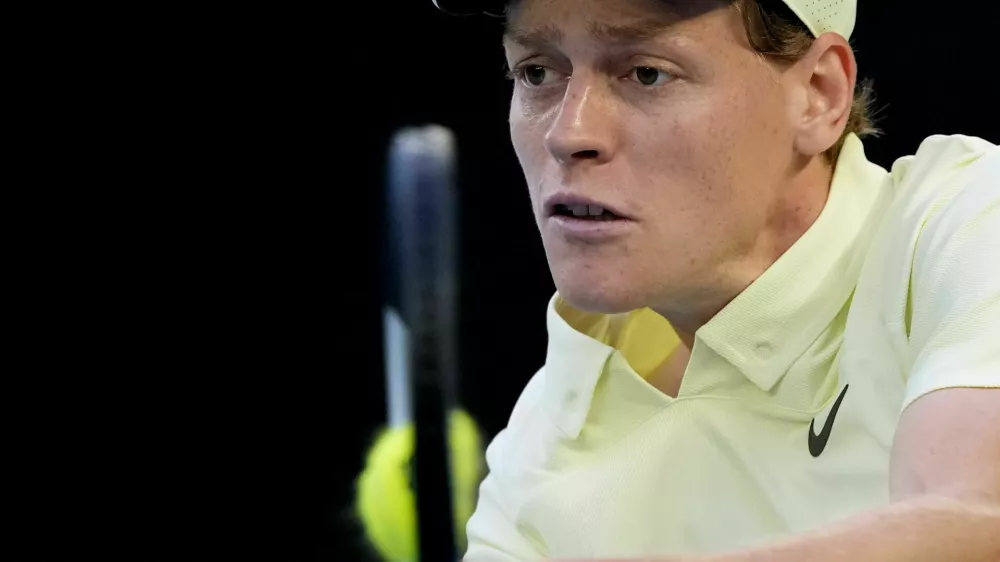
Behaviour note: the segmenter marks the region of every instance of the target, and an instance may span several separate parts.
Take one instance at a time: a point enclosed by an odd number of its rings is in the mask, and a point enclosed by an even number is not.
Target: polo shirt
[[[922,394],[948,387],[1000,387],[1000,148],[984,140],[965,136],[932,136],[887,170],[867,160],[861,139],[851,135],[838,158],[826,204],[817,220],[785,254],[695,334],[691,356],[676,398],[665,395],[645,380],[680,343],[667,320],[647,308],[618,315],[591,314],[573,308],[556,293],[547,307],[548,348],[545,363],[523,389],[506,426],[487,447],[488,474],[481,485],[476,510],[468,523],[466,562],[501,562],[566,558],[663,556],[719,553],[763,543],[889,503],[889,454],[900,413]]]

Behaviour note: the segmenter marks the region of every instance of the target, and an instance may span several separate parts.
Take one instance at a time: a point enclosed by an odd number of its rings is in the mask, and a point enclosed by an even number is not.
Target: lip
[[[574,194],[562,193],[556,193],[547,197],[544,201],[544,211],[546,217],[556,217],[556,207],[560,205],[570,206],[577,205],[591,205],[599,207],[611,212],[619,218],[615,220],[632,221],[634,218],[626,214],[620,209],[613,205],[597,200]]]
[[[565,239],[592,244],[607,242],[626,236],[633,228],[636,222],[625,219],[618,219],[602,221],[579,219],[561,215],[553,215],[547,219],[549,227],[555,229],[559,236]]]
[[[606,242],[627,235],[635,224],[635,220],[615,207],[594,199],[572,194],[554,194],[544,200],[545,215],[549,226],[557,231],[563,237],[587,243],[595,243]],[[555,213],[557,205],[591,205],[598,206],[615,214],[617,218],[610,220],[593,220],[579,219]]]

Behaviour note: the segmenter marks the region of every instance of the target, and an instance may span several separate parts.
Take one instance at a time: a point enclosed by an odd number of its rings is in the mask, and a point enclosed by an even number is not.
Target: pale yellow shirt
[[[501,562],[558,558],[619,557],[713,553],[761,543],[888,503],[889,453],[900,414],[913,400],[937,388],[1000,386],[1000,149],[984,140],[961,136],[933,136],[888,171],[866,160],[861,140],[851,135],[839,158],[827,203],[814,225],[769,269],[698,332],[677,399],[669,398],[643,380],[678,344],[668,322],[648,309],[611,317],[582,313],[554,296],[548,310],[549,346],[545,363],[524,389],[505,428],[486,450],[489,473],[481,487],[477,508],[467,526],[469,546],[465,562]],[[819,456],[810,451],[810,432],[821,434],[839,396],[841,402]]]

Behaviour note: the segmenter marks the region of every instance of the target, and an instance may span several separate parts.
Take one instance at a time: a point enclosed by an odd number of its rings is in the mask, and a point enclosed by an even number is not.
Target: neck
[[[824,157],[817,156],[795,165],[776,191],[774,200],[758,235],[745,252],[732,258],[716,269],[715,279],[699,284],[680,298],[672,300],[671,304],[650,307],[669,321],[688,350],[693,347],[695,333],[768,269],[807,231],[820,215],[826,203],[829,192],[833,169]]]

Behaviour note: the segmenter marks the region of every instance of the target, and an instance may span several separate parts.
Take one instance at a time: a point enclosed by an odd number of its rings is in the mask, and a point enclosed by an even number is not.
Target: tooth
[[[570,209],[575,216],[586,216],[588,213],[588,205],[570,205]]]
[[[602,214],[603,214],[604,210],[603,208],[593,205],[589,205],[589,214],[592,216],[598,216]]]

